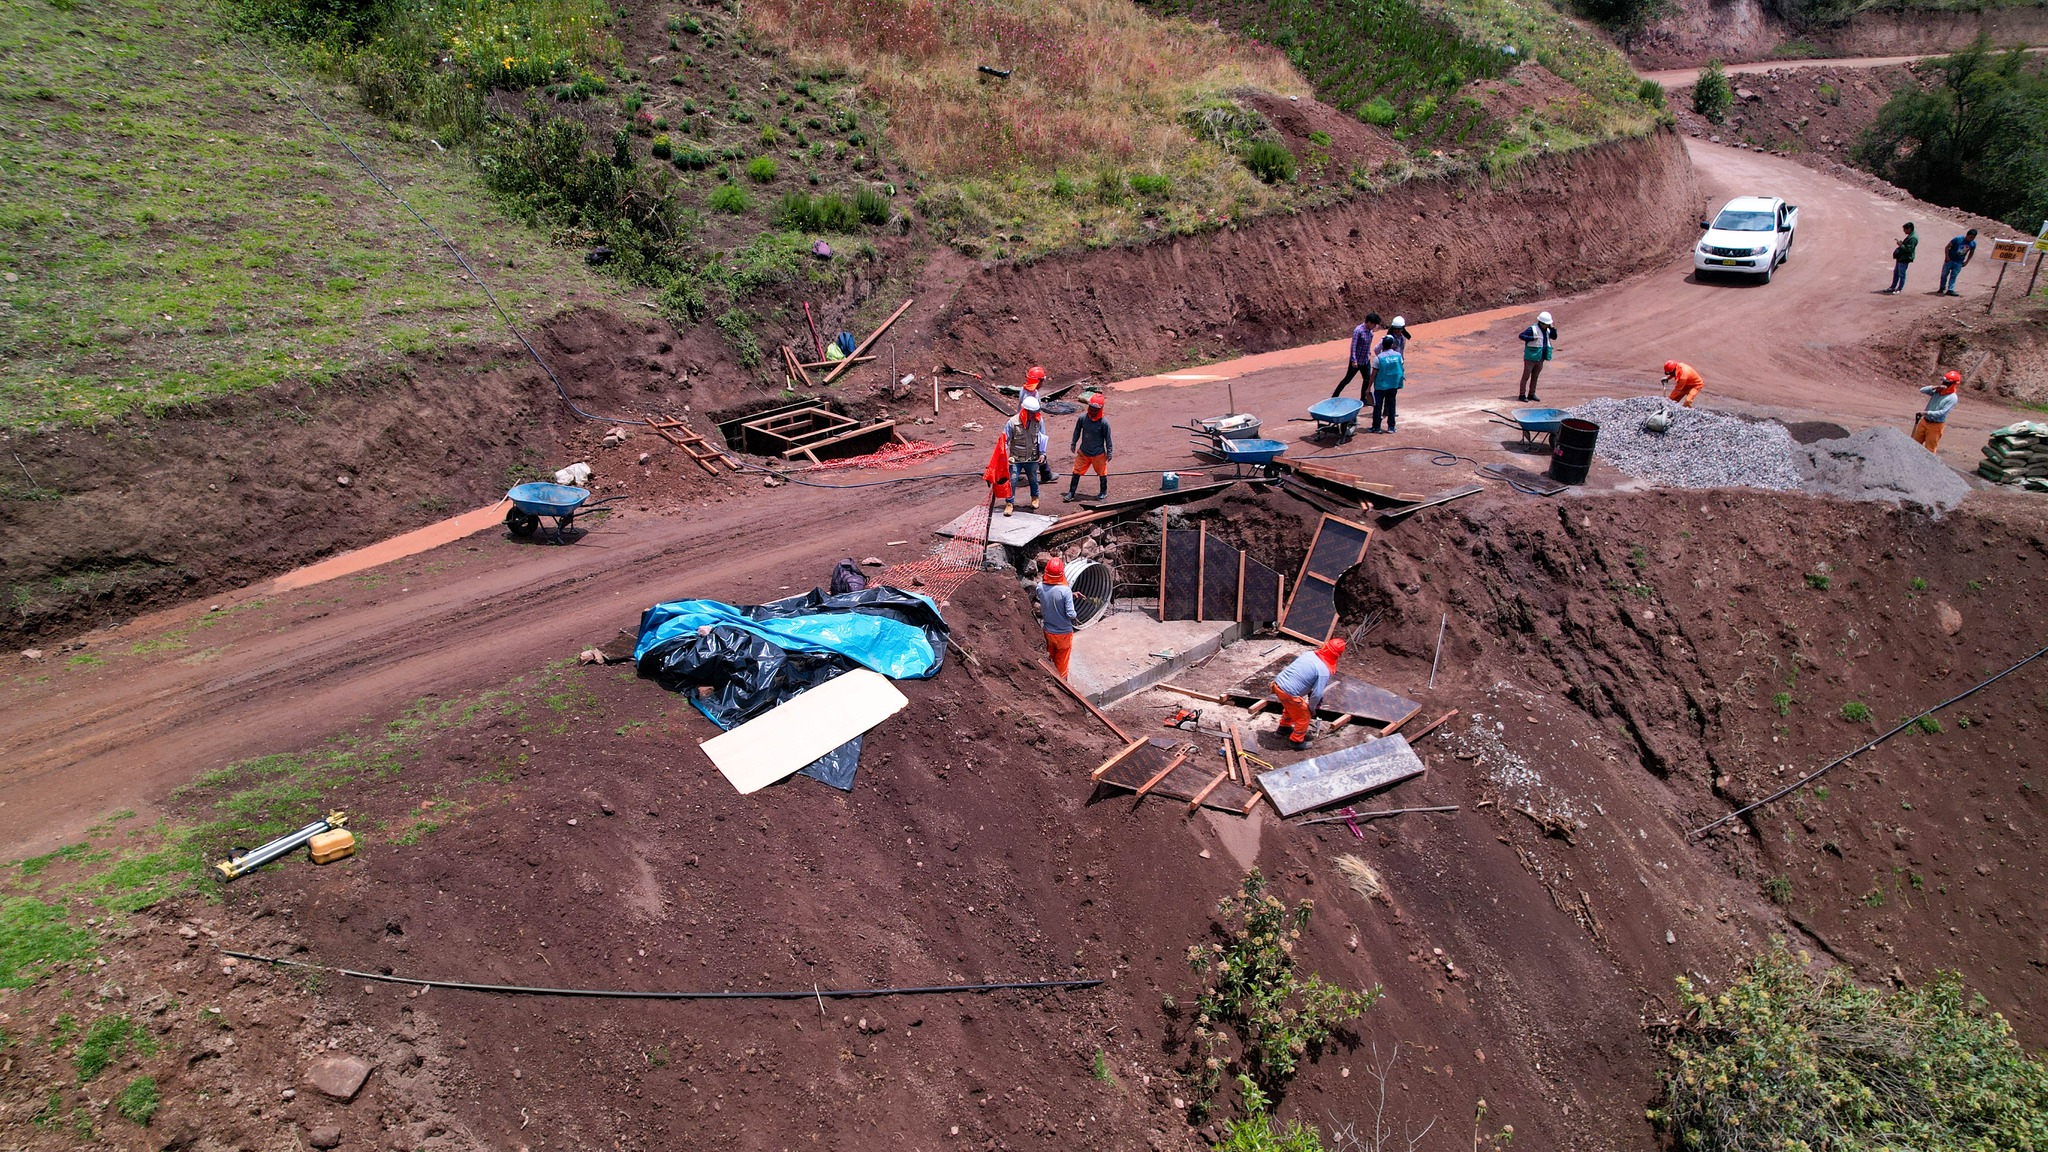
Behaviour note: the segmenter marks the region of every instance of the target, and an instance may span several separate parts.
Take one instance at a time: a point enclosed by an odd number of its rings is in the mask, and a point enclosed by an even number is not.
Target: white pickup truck
[[[1795,236],[1798,208],[1776,197],[1748,196],[1731,199],[1713,220],[1700,223],[1703,233],[1694,251],[1695,274],[1703,280],[1707,274],[1720,272],[1753,275],[1768,284],[1776,268],[1788,258]]]

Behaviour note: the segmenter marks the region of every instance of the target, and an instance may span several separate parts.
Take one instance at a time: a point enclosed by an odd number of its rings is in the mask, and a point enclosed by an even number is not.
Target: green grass
[[[1849,701],[1842,706],[1841,713],[1842,718],[1853,723],[1861,723],[1866,722],[1870,719],[1871,713],[1868,706],[1859,701]]]
[[[143,1076],[132,1081],[114,1097],[113,1105],[117,1113],[127,1120],[142,1126],[147,1126],[160,1106],[161,1101],[158,1087],[153,1077]]]
[[[90,957],[94,951],[93,941],[87,932],[69,923],[64,906],[24,895],[0,902],[0,988],[23,988],[53,967]]]
[[[80,1084],[89,1082],[133,1048],[143,1056],[153,1055],[156,1050],[156,1040],[144,1029],[124,1014],[113,1014],[97,1019],[80,1040],[72,1059]]]
[[[31,0],[0,0],[0,54],[13,63],[0,87],[0,268],[17,279],[0,285],[0,428],[25,430],[95,422],[294,379],[325,383],[354,366],[389,358],[408,341],[443,342],[453,330],[493,331],[485,300],[436,245],[378,190],[250,54],[215,39],[215,9],[203,0],[103,1],[76,7]],[[418,132],[370,120],[316,82],[279,65],[418,208],[466,248],[512,307],[553,310],[564,286],[595,286],[572,254],[543,248],[490,209],[471,166]]]

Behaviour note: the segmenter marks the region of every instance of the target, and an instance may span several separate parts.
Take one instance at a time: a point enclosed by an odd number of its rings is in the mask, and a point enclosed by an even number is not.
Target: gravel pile
[[[1864,430],[1843,438],[1818,441],[1799,450],[1798,467],[1808,491],[1852,500],[1887,501],[1937,510],[1953,509],[1970,492],[1970,485],[1964,478],[1897,428],[1881,427]]]
[[[1626,473],[1669,486],[1689,488],[1744,486],[1787,491],[1802,487],[1802,477],[1796,462],[1802,451],[1782,425],[1747,421],[1702,409],[1686,409],[1661,397],[1599,398],[1573,409],[1568,414],[1601,425],[1595,451],[1596,458]],[[1645,418],[1660,411],[1671,419],[1669,430],[1659,433],[1643,431]]]

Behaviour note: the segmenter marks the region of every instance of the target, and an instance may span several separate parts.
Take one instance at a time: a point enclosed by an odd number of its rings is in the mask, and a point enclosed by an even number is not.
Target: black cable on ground
[[[457,262],[479,285],[507,328],[525,348],[556,388],[563,402],[579,417],[589,421],[626,425],[647,426],[646,420],[596,415],[581,408],[569,395],[564,384],[519,327],[489,285],[448,237],[416,211],[393,186],[377,173],[340,132],[289,82],[272,67],[266,55],[253,53],[268,73],[292,95],[337,141],[372,181],[444,245]]]
[[[1978,692],[2048,653],[2048,646],[2043,648],[1968,689],[1901,722],[1893,728],[1783,788],[1763,798],[1688,833],[1688,839],[1695,838],[1756,809],[1791,794],[1846,761],[1881,744],[1925,718]]]
[[[848,999],[885,996],[991,992],[1006,990],[1040,990],[1092,988],[1105,982],[1100,978],[856,989],[819,989],[788,991],[647,991],[519,986],[411,978],[226,950],[223,955],[276,966],[327,972],[352,978],[426,988],[438,988],[489,993],[608,999],[666,1000],[775,1000]]]

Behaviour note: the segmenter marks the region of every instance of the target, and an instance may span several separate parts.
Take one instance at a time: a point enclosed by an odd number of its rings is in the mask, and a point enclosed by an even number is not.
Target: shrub
[[[1644,78],[1638,86],[1637,96],[1640,101],[1660,109],[1664,108],[1666,101],[1666,95],[1662,84],[1652,79]]]
[[[1309,921],[1314,904],[1307,900],[1291,908],[1267,892],[1262,874],[1255,868],[1246,875],[1238,893],[1221,901],[1215,912],[1223,927],[1224,942],[1190,945],[1186,959],[1204,983],[1196,999],[1197,1018],[1193,1034],[1201,1041],[1203,1064],[1196,1078],[1207,1096],[1215,1093],[1227,1072],[1245,1077],[1262,1092],[1270,1093],[1282,1087],[1303,1060],[1315,1054],[1340,1025],[1366,1012],[1381,996],[1379,987],[1356,992],[1295,972],[1294,949]],[[1229,1056],[1230,1035],[1236,1037],[1237,1055]]]
[[[1154,198],[1164,198],[1171,194],[1172,180],[1166,175],[1137,174],[1130,177],[1130,184],[1133,190],[1143,196]]]
[[[716,325],[734,349],[738,361],[743,368],[751,368],[759,364],[762,358],[760,348],[751,330],[751,318],[742,310],[730,309],[717,318]]]
[[[1782,906],[1789,903],[1792,891],[1792,885],[1788,876],[1780,874],[1767,878],[1762,885],[1764,892],[1771,902]]]
[[[1326,132],[1318,130],[1309,132],[1308,137],[1311,144],[1320,148],[1329,148],[1332,143],[1332,137]]]
[[[1806,573],[1803,578],[1808,588],[1815,590],[1824,591],[1831,589],[1831,576],[1824,573]]]
[[[1392,126],[1399,114],[1393,104],[1384,97],[1375,97],[1359,109],[1359,117],[1368,123],[1380,127]]]
[[[1817,88],[1816,95],[1821,102],[1834,106],[1839,106],[1841,99],[1841,94],[1838,87],[1830,83],[1822,83]]]
[[[2006,1021],[1947,972],[1920,986],[1887,993],[1859,988],[1839,965],[1811,974],[1807,953],[1792,953],[1778,940],[1715,996],[1696,991],[1688,977],[1678,977],[1681,1016],[1671,1030],[1664,1102],[1649,1115],[1682,1148],[1702,1151],[1908,1149],[1942,1152],[2041,1147],[2043,1110],[2048,1107],[2048,1066],[2020,1049]]]
[[[812,196],[807,192],[795,191],[784,195],[777,203],[775,220],[778,227],[797,230],[843,232],[855,230],[859,219],[856,207],[838,195]]]
[[[1842,718],[1853,723],[1863,723],[1869,721],[1871,714],[1870,709],[1864,704],[1858,701],[1851,701],[1844,704],[1840,711]]]
[[[1248,1076],[1239,1078],[1247,1114],[1243,1120],[1232,1119],[1225,1123],[1222,1140],[1214,1146],[1213,1152],[1326,1152],[1317,1129],[1296,1120],[1289,1121],[1284,1129],[1275,1131],[1270,1111],[1270,1100]],[[1394,1146],[1359,1144],[1361,1149]]]
[[[855,194],[854,205],[860,221],[871,226],[884,225],[892,214],[887,198],[874,188],[862,187]]]
[[[650,150],[652,155],[657,159],[669,159],[672,154],[672,144],[669,136],[665,134],[657,134],[651,141]]]
[[[672,147],[671,161],[677,168],[688,171],[701,171],[709,168],[715,162],[715,157],[710,153],[697,148],[688,146],[677,148]]]
[[[709,203],[714,210],[734,214],[744,214],[752,209],[752,201],[743,188],[735,184],[728,183],[721,185],[710,194]]]
[[[746,175],[756,183],[767,183],[775,180],[780,167],[774,158],[763,156],[751,160],[746,167]]]
[[[1696,80],[1693,90],[1693,108],[1695,113],[1715,123],[1719,123],[1724,120],[1733,103],[1733,89],[1718,58],[1709,61]]]
[[[1914,726],[1920,733],[1929,735],[1940,734],[1945,730],[1939,719],[1931,715],[1924,715],[1917,718],[1914,722]]]
[[[1050,190],[1051,194],[1059,200],[1068,201],[1072,200],[1076,194],[1076,187],[1070,176],[1063,172],[1057,172],[1054,177]]]
[[[114,1107],[121,1116],[139,1125],[147,1126],[160,1106],[160,1097],[157,1085],[152,1077],[142,1076],[129,1083],[113,1100]]]
[[[1270,140],[1258,140],[1248,145],[1243,152],[1242,161],[1249,170],[1262,181],[1269,184],[1278,182],[1291,181],[1296,173],[1296,159],[1292,152],[1279,142]]]

